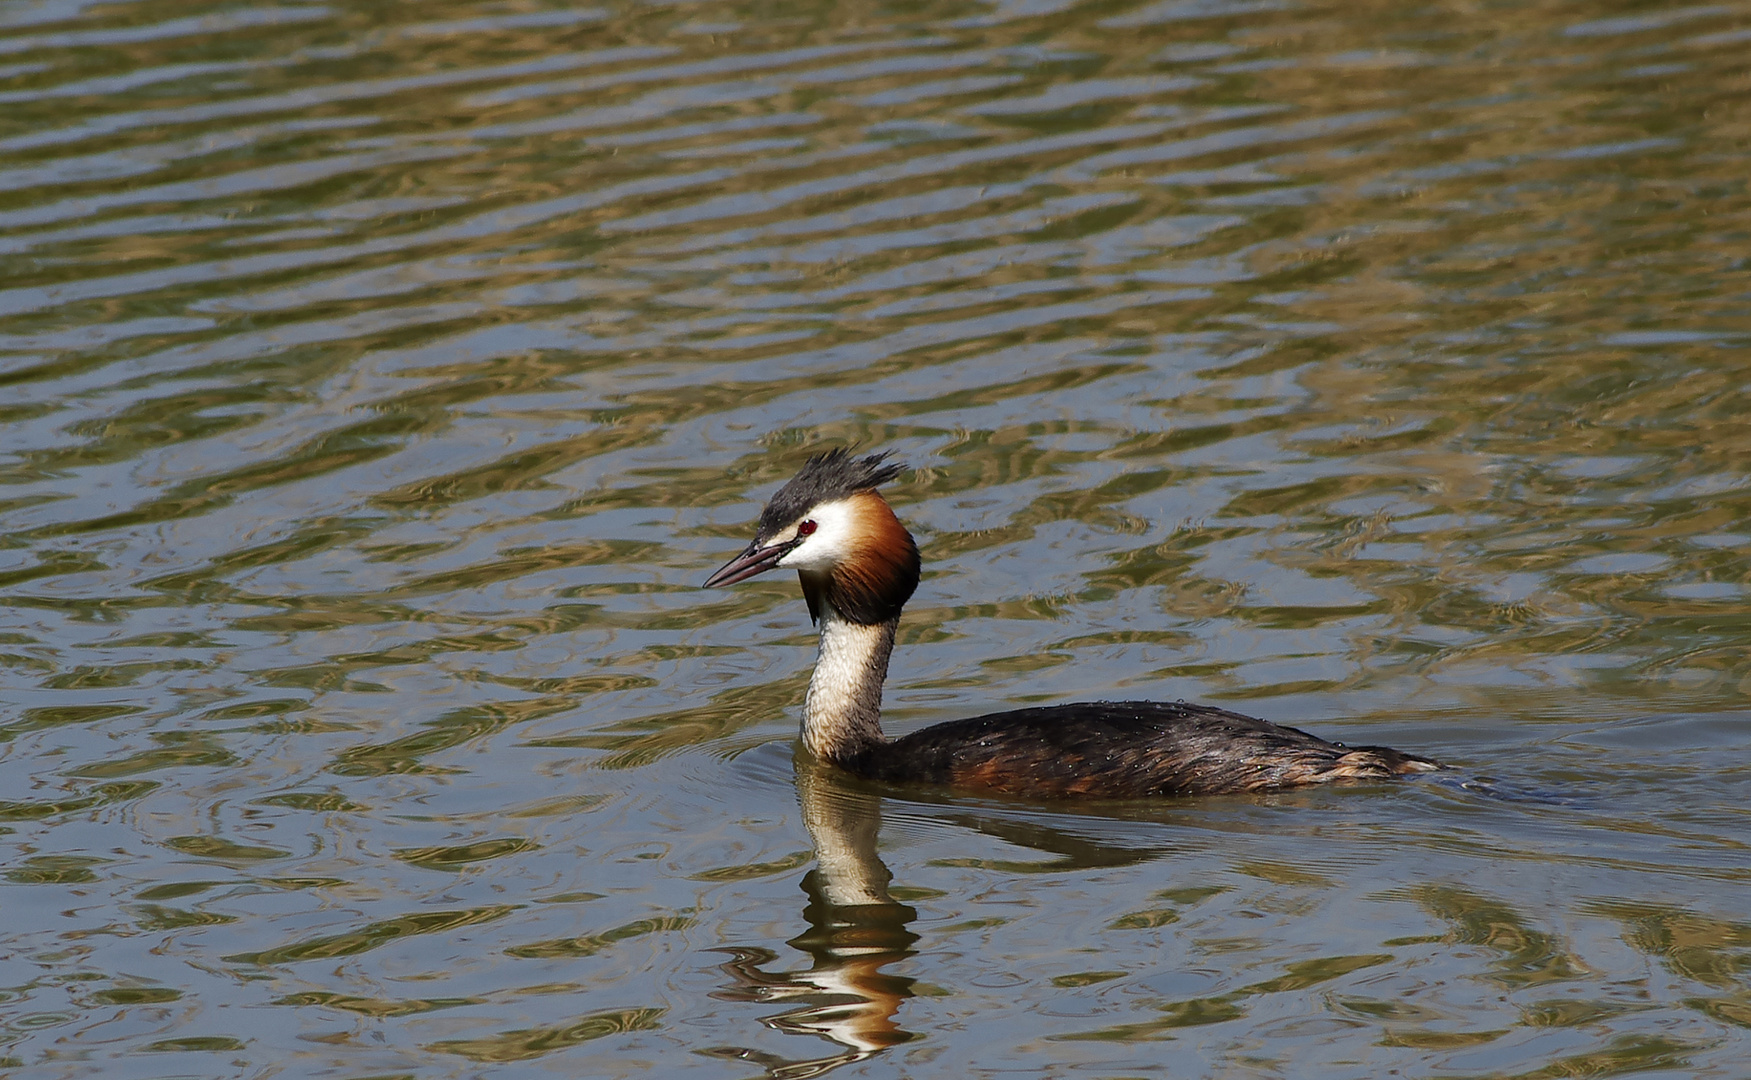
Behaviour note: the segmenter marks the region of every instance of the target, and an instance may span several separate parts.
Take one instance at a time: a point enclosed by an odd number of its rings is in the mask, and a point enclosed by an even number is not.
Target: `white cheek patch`
[[[847,500],[817,504],[804,519],[815,522],[817,530],[777,563],[779,567],[807,570],[827,570],[850,555],[853,547],[855,521],[853,508]],[[793,528],[785,531],[794,536]]]

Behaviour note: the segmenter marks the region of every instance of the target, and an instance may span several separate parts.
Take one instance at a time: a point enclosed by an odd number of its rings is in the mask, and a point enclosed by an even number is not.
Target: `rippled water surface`
[[[158,3],[0,3],[0,698],[0,1065],[26,1077],[1013,1077],[1744,1077],[1751,1057],[1751,351],[1751,6],[1611,0],[1493,4],[1214,0],[926,0],[894,4]],[[889,491],[927,558],[888,687],[889,730],[1032,702],[1184,697],[1443,758],[1457,773],[1401,785],[1133,805],[1053,806],[860,787],[791,751],[814,639],[794,582],[780,575],[710,594],[698,584],[746,541],[760,502],[814,449],[847,443],[899,450],[913,467]]]

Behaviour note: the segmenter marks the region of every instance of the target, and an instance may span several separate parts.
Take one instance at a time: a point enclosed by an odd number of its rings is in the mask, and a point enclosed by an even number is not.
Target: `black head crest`
[[[847,449],[840,447],[810,457],[796,475],[773,495],[762,512],[758,532],[763,536],[775,533],[800,518],[817,505],[849,497],[858,492],[873,489],[897,476],[905,467],[903,463],[889,460],[891,451],[854,458]]]

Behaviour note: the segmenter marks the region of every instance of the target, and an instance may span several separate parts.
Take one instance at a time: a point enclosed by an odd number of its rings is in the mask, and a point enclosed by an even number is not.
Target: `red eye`
[[[812,520],[804,520],[797,528],[797,537],[802,538],[812,535],[818,528],[817,523]]]

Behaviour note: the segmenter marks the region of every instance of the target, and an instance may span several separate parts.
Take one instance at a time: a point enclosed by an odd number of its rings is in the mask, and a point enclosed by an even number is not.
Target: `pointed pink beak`
[[[792,544],[779,544],[762,548],[754,541],[739,555],[724,565],[705,581],[703,587],[713,588],[731,585],[744,581],[772,569],[796,545]]]

